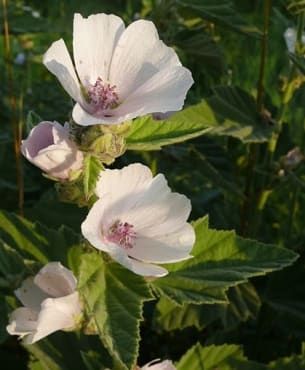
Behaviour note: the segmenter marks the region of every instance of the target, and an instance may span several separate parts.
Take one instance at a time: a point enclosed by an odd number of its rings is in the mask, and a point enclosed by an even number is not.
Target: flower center
[[[102,79],[99,76],[94,85],[88,84],[88,94],[90,102],[98,111],[103,111],[115,108],[118,104],[118,96],[115,90],[117,86],[113,85],[112,87],[109,83],[104,83]]]
[[[133,248],[136,236],[136,232],[133,230],[134,226],[126,222],[122,222],[118,220],[116,220],[109,229],[107,235],[108,242],[109,241],[118,244],[125,249],[129,249]]]

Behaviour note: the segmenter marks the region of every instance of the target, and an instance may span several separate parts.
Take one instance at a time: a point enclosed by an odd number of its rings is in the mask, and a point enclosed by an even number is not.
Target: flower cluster
[[[72,125],[79,133],[80,141],[73,135],[69,124],[63,126],[56,122],[42,122],[32,129],[27,138],[23,140],[21,150],[24,156],[51,178],[62,183],[73,183],[82,173],[86,156],[93,153],[80,142],[89,130],[80,126],[104,125],[115,125],[149,113],[164,117],[182,108],[186,94],[193,82],[190,71],[182,66],[174,50],[160,40],[156,29],[152,22],[141,20],[134,22],[125,29],[123,21],[115,15],[99,14],[84,18],[79,14],[74,15],[73,48],[74,64],[62,39],[53,43],[44,56],[43,63],[58,79],[66,91],[76,102],[72,115],[74,121]],[[163,174],[153,175],[149,168],[139,163],[135,163],[120,169],[104,169],[100,172],[94,191],[96,199],[81,226],[82,234],[91,246],[108,254],[111,258],[135,273],[145,277],[163,277],[169,272],[161,265],[185,260],[192,257],[190,253],[195,241],[194,229],[187,221],[191,211],[191,203],[186,196],[172,192]],[[36,276],[26,279],[15,293],[24,306],[13,311],[7,329],[10,334],[18,335],[28,343],[33,343],[58,330],[72,330],[78,327],[82,317],[82,304],[77,289],[77,282],[73,273],[58,262],[50,262],[40,270]],[[147,370],[175,370],[171,361],[157,362],[153,361],[140,369]],[[103,132],[97,128],[94,134]],[[87,137],[82,142],[89,142]]]

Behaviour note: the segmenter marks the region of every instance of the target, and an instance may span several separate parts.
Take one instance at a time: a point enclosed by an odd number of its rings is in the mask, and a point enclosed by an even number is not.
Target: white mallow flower
[[[97,14],[84,18],[79,14],[74,14],[73,43],[74,66],[64,41],[61,39],[53,43],[44,55],[43,62],[48,69],[56,76],[66,91],[76,102],[72,114],[75,122],[83,126],[98,124],[117,124],[149,113],[175,111],[182,109],[187,92],[193,82],[191,72],[182,66],[174,50],[163,43],[159,38],[157,30],[152,22],[145,20],[138,20],[130,24],[126,29],[122,19],[115,15]]]
[[[54,332],[60,330],[71,330],[76,327],[80,319],[82,310],[78,292],[76,290],[77,281],[73,273],[58,262],[50,262],[40,270],[34,278],[27,278],[23,283],[21,287],[15,291],[15,294],[22,303],[23,307],[18,308],[12,312],[7,329],[8,333],[12,335],[17,335],[21,338],[24,338],[24,342],[28,344],[32,344]]]
[[[138,369],[141,370],[176,370],[176,368],[173,364],[172,361],[167,360],[160,362],[155,362],[160,360],[155,360],[147,364],[140,368]]]
[[[21,148],[22,154],[32,163],[41,169],[50,176],[63,180],[68,179],[72,171],[77,171],[82,167],[83,161],[83,156],[82,152],[78,150],[76,145],[73,141],[69,139],[69,131],[67,127],[63,127],[58,123],[45,121],[40,123],[31,130],[30,133],[26,139],[22,141]]]
[[[176,262],[191,258],[189,254],[195,241],[195,235],[193,227],[187,222],[191,209],[190,200],[185,196],[171,191],[163,174],[153,177],[149,167],[136,163],[119,170],[106,170],[102,172],[96,188],[96,193],[99,198],[92,207],[81,227],[83,236],[96,248],[106,252],[115,260],[139,275],[160,277],[169,273],[166,269],[157,265]]]
[[[284,37],[288,50],[290,53],[294,53],[295,51],[296,42],[297,38],[297,33],[295,29],[293,28],[287,28],[285,32],[284,33]],[[302,44],[304,44],[305,46],[305,35],[303,32],[301,39]]]

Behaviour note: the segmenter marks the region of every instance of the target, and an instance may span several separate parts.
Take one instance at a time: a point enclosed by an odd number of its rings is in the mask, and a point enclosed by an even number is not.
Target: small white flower
[[[34,278],[29,278],[25,280],[20,288],[15,291],[17,298],[21,301],[24,306],[16,309],[12,312],[7,330],[9,334],[18,336],[24,338],[24,342],[28,344],[32,344],[54,332],[60,330],[72,330],[77,324],[80,318],[82,310],[78,292],[76,290],[77,281],[72,272],[63,266],[58,262],[52,262],[44,266]]]
[[[155,362],[159,360],[155,360],[151,362],[140,368],[140,370],[176,370],[176,368],[173,364],[172,361],[167,360],[160,362],[157,363]]]
[[[69,139],[69,130],[56,122],[45,121],[40,123],[32,129],[27,139],[22,141],[21,150],[24,156],[32,163],[53,177],[64,180],[69,178],[71,171],[75,171],[81,168],[83,161],[83,156],[82,152],[78,150],[76,144]]]
[[[288,50],[290,53],[294,53],[296,44],[297,36],[296,30],[293,28],[287,28],[285,32],[284,33],[284,39],[285,39]],[[305,44],[305,34],[302,34],[302,39],[301,37],[302,44]]]
[[[159,174],[153,178],[150,169],[142,164],[136,163],[119,170],[107,170],[102,172],[96,188],[96,194],[100,199],[96,201],[82,225],[82,232],[85,238],[96,248],[110,254],[112,258],[137,274],[145,276],[163,276],[169,273],[166,269],[155,264],[162,264],[171,263],[191,258],[189,254],[195,241],[195,234],[192,226],[187,222],[191,209],[191,204],[188,198],[183,195],[171,192],[163,175]]]
[[[117,124],[149,113],[175,111],[182,109],[186,94],[193,82],[190,71],[182,66],[174,50],[163,43],[159,38],[157,30],[152,22],[144,20],[138,20],[129,25],[126,29],[121,18],[115,15],[97,14],[84,18],[79,14],[74,14],[73,43],[74,66],[65,44],[62,39],[53,43],[44,56],[43,63],[58,79],[66,91],[76,102],[73,111],[73,118],[76,123],[84,126],[98,124]]]

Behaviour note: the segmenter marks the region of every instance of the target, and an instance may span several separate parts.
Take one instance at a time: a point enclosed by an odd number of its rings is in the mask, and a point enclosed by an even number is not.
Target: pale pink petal
[[[158,112],[163,113],[170,111],[177,111],[182,109],[187,92],[193,83],[191,72],[187,69],[181,66],[174,67],[163,69],[157,73],[143,84],[126,98],[121,105],[111,111],[114,118],[115,116],[118,122],[120,122],[150,113]]]
[[[154,197],[154,189],[149,188],[141,200],[141,204],[138,204],[137,209],[131,210],[127,222],[137,225],[137,231],[141,234],[150,237],[158,238],[163,235],[169,234],[181,229],[185,224],[191,212],[191,203],[189,199],[182,194],[176,193],[165,193],[163,198]]]
[[[80,14],[74,14],[73,39],[73,45],[75,65],[79,76],[83,84],[89,83],[94,84],[99,76],[106,83],[109,79],[109,70],[114,48],[115,48],[119,38],[125,29],[122,19],[114,15],[98,14],[92,15],[87,18],[83,18]]]
[[[57,262],[50,262],[41,269],[34,279],[34,283],[43,291],[47,293],[50,297],[59,297],[68,295],[75,291],[77,283],[77,281],[73,273],[68,269],[64,267],[61,263]]]
[[[97,183],[95,191],[97,196],[101,198],[107,194],[110,189],[112,193],[119,195],[126,193],[131,193],[135,194],[147,186],[147,182],[152,180],[152,174],[150,168],[142,164],[138,163],[134,163],[127,166],[119,170],[118,169],[112,170],[106,170],[101,172],[100,177]]]
[[[78,292],[74,292],[74,293],[67,296],[62,297],[58,298],[48,298],[42,303],[41,310],[38,317],[36,330],[25,338],[25,343],[30,344],[34,343],[56,331],[66,329],[73,329],[77,322],[81,313],[81,307]]]
[[[138,275],[149,277],[161,277],[165,276],[169,273],[168,272],[165,268],[155,265],[135,260],[131,258],[130,257],[131,266],[129,267],[125,266],[128,268]]]
[[[137,233],[134,246],[128,252],[129,256],[133,257],[142,261],[156,263],[171,263],[193,258],[189,254],[195,242],[195,234],[191,225],[185,224],[179,231],[169,234],[165,234],[159,239],[147,237]]]
[[[13,311],[10,316],[9,320],[9,324],[6,328],[10,335],[19,335],[21,338],[35,331],[37,326],[38,313],[30,308],[24,307],[20,307]]]
[[[49,296],[44,292],[36,285],[35,286],[34,280],[32,277],[28,277],[30,278],[25,279],[22,284],[20,288],[19,288],[14,292],[16,296],[21,302],[23,305],[34,310],[40,311],[40,306],[44,299],[45,299]]]
[[[141,366],[141,370],[176,370],[176,367],[173,365],[172,361],[166,360],[161,362],[155,363],[156,360],[149,363],[142,367]]]
[[[164,68],[170,68],[181,65],[180,61],[173,49],[166,46],[159,38],[157,30],[152,22],[145,20],[139,20],[130,24],[126,29],[119,40],[113,56],[110,72],[110,80],[112,85],[116,85],[120,101],[125,100],[127,96],[158,72]]]
[[[85,103],[82,95],[79,82],[70,56],[64,41],[61,39],[52,44],[51,46],[44,55],[43,62],[47,69],[56,76],[66,91],[74,100],[78,102]]]
[[[53,129],[53,122],[43,121],[45,122],[41,122],[31,130],[27,138],[28,139],[23,140],[21,146],[21,150],[23,154],[27,159],[31,161],[39,152],[41,150],[53,144],[54,144]]]

